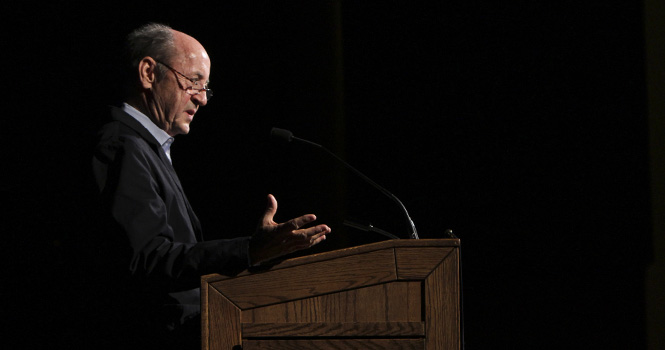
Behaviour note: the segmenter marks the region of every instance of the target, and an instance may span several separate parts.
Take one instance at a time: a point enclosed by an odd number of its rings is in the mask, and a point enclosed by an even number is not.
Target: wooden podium
[[[314,350],[337,349],[460,349],[460,302],[459,239],[425,239],[421,240],[392,240],[286,260],[258,272],[246,271],[232,278],[215,274],[202,276],[202,349],[246,350],[261,349],[310,349]]]

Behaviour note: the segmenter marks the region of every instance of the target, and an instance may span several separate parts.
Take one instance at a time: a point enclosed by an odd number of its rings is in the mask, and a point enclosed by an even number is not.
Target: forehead
[[[200,43],[192,37],[180,32],[174,32],[175,45],[176,49],[176,54],[173,58],[173,64],[176,65],[176,69],[182,69],[185,74],[189,76],[198,78],[200,80],[208,81],[210,73],[210,59],[206,51]]]

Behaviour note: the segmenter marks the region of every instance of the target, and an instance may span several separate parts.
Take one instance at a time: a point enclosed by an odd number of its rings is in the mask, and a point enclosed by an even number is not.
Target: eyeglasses
[[[184,74],[176,70],[170,66],[158,60],[154,60],[158,63],[163,65],[175,73],[179,75],[189,81],[194,85],[183,88],[189,95],[198,95],[202,92],[206,92],[206,100],[210,100],[213,95],[213,91],[206,86],[202,88],[198,88],[194,87],[200,85],[197,79],[188,77]]]

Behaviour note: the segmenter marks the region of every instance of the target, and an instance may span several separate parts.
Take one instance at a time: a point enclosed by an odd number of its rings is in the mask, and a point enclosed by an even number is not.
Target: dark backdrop
[[[343,225],[342,220],[352,217],[406,238],[408,226],[395,204],[358,179],[320,150],[296,144],[275,145],[267,138],[270,128],[278,125],[330,149],[403,200],[422,238],[440,238],[449,227],[462,239],[465,340],[468,348],[645,348],[644,268],[650,257],[648,165],[642,2],[638,1],[522,1],[382,2],[241,1],[216,3],[78,5],[42,4],[37,8],[5,4],[3,13],[17,21],[6,31],[4,61],[7,95],[3,134],[3,202],[9,203],[5,266],[16,283],[5,283],[12,325],[35,331],[27,338],[15,333],[14,341],[78,344],[92,336],[79,333],[80,320],[94,315],[79,295],[86,283],[79,270],[81,237],[95,233],[95,221],[89,210],[93,188],[89,172],[94,137],[107,104],[118,101],[116,54],[126,32],[148,21],[164,22],[201,40],[212,58],[213,101],[196,116],[190,135],[175,139],[173,161],[209,239],[250,234],[270,192],[279,200],[278,220],[313,211],[334,229],[330,239],[313,251],[327,250],[384,239]]]

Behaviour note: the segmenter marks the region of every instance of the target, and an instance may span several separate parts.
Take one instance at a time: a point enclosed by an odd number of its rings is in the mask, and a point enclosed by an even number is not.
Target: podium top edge
[[[267,271],[276,270],[292,266],[311,263],[340,258],[357,254],[362,254],[380,250],[400,248],[439,248],[444,247],[459,248],[460,244],[460,239],[394,239],[356,246],[331,251],[297,257],[274,262],[266,266],[260,266],[250,270],[246,270],[235,276],[225,276],[218,274],[211,274],[202,276],[202,280],[209,283],[230,278],[239,277]]]

